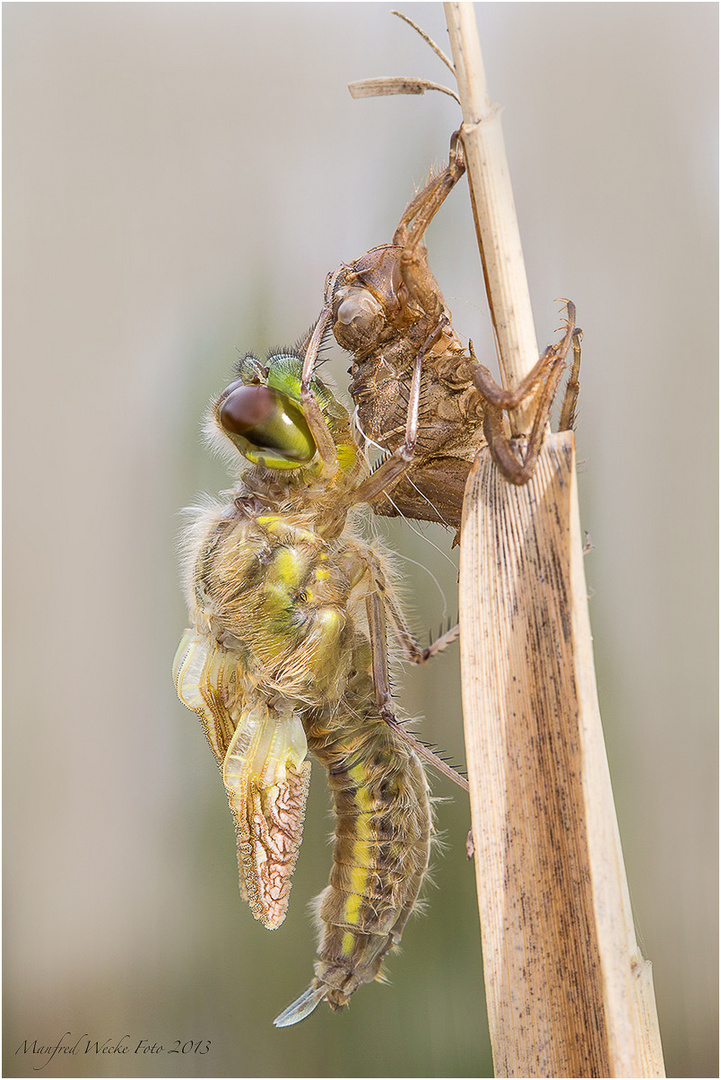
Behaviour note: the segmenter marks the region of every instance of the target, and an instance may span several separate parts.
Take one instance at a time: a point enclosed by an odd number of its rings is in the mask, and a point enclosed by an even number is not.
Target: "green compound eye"
[[[288,469],[297,468],[311,462],[316,453],[316,447],[300,406],[284,393],[265,385],[244,385],[237,381],[229,387],[217,408],[217,418],[224,431],[248,460],[273,468]]]

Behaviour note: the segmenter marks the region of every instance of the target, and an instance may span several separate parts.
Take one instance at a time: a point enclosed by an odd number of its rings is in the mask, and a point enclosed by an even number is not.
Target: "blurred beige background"
[[[444,849],[437,851],[427,915],[410,924],[386,985],[360,990],[346,1016],[319,1012],[297,1028],[277,1032],[270,1021],[309,981],[315,949],[306,903],[325,885],[331,858],[325,778],[317,767],[289,918],[273,935],[255,923],[237,897],[232,829],[221,781],[197,722],[175,699],[169,667],[186,618],[176,577],[177,509],[225,483],[223,468],[202,447],[198,433],[205,404],[225,384],[237,351],[296,341],[318,313],[326,271],[388,239],[412,190],[443,158],[459,113],[450,97],[351,101],[346,82],[380,74],[419,74],[443,82],[446,69],[385,3],[4,4],[5,858],[5,1076],[30,1075],[42,1061],[17,1049],[71,1037],[163,1044],[163,1054],[57,1056],[42,1072],[62,1076],[480,1076],[491,1070],[482,998],[472,871],[463,854],[469,815],[462,796],[434,777]],[[582,523],[596,546],[586,560],[602,710],[639,937],[654,974],[668,1069],[672,1076],[717,1076],[716,542],[717,530],[717,6],[713,4],[488,4],[475,5],[492,96],[504,106],[504,126],[541,345],[559,325],[557,296],[573,297],[585,332],[579,447]],[[430,259],[462,334],[488,350],[488,322],[463,183],[430,230]],[[457,609],[449,534],[378,525],[401,553],[416,624],[422,634]],[[407,673],[403,700],[428,737],[463,759],[455,653],[425,672]],[[441,5],[429,2],[402,7],[446,46]],[[169,1047],[210,1039],[209,1053],[168,1054]],[[342,385],[348,360],[336,349],[327,371]]]

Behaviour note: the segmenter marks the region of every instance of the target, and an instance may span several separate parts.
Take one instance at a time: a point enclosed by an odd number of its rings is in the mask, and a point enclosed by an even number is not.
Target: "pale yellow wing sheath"
[[[221,770],[235,824],[241,894],[248,902],[254,917],[271,930],[281,925],[287,912],[291,881],[300,846],[310,775],[310,762],[306,762],[307,742],[299,714],[289,709],[270,709],[265,701],[246,707],[240,658],[207,637],[187,629],[181,641],[174,663],[174,676],[180,701],[197,712]]]

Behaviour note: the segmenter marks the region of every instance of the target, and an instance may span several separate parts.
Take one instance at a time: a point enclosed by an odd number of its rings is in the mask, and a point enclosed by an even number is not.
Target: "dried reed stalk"
[[[505,482],[485,452],[478,456],[466,489],[461,545],[460,611],[464,714],[487,1002],[495,1069],[497,1076],[572,1077],[647,1077],[664,1075],[651,972],[636,943],[598,706],[578,514],[573,434],[548,435],[532,481],[520,488]],[[524,265],[498,111],[489,105],[472,3],[446,3],[445,8],[464,119],[463,140],[485,279],[505,380],[512,385],[534,365],[538,355]],[[516,430],[526,431],[527,419],[519,409]]]

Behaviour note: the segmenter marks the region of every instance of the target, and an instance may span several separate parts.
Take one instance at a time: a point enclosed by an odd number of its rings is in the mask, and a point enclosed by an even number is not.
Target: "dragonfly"
[[[309,751],[326,769],[336,815],[333,869],[317,908],[321,934],[316,973],[308,989],[274,1020],[277,1027],[289,1026],[307,1017],[324,999],[333,1010],[342,1009],[359,987],[379,977],[384,957],[397,945],[417,899],[428,867],[432,824],[425,760],[467,789],[467,781],[399,721],[390,687],[387,636],[401,657],[419,665],[443,649],[458,635],[454,627],[424,650],[410,631],[383,557],[362,538],[358,518],[365,504],[394,488],[413,460],[418,420],[420,360],[411,379],[405,439],[373,472],[359,446],[348,411],[313,370],[324,330],[319,326],[304,351],[293,349],[272,353],[263,363],[250,353],[241,360],[234,379],[217,398],[208,416],[212,437],[230,452],[238,467],[234,487],[196,511],[185,538],[184,579],[192,625],[183,635],[173,666],[179,699],[197,714],[222,774],[235,827],[240,889],[254,917],[271,930],[286,917],[293,871],[298,857],[310,775]]]
[[[499,469],[510,483],[524,484],[534,470],[570,346],[573,350],[573,363],[561,411],[559,430],[573,429],[579,384],[581,331],[575,327],[575,306],[566,301],[565,331],[560,341],[548,347],[533,368],[513,391],[502,388],[475,355],[471,341],[466,349],[453,327],[451,313],[432,272],[423,238],[429,224],[466,171],[459,130],[452,135],[448,164],[415,195],[404,210],[391,242],[374,248],[350,264],[343,264],[327,279],[324,306],[317,323],[331,326],[338,344],[353,355],[350,389],[355,403],[357,426],[370,443],[392,452],[403,443],[410,381],[419,360],[422,368],[418,429],[413,463],[397,485],[373,498],[373,509],[378,514],[428,520],[459,527],[466,479],[479,449],[487,445]],[[530,398],[535,398],[532,425],[527,439],[511,440],[504,416]]]

